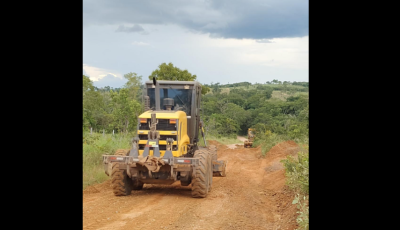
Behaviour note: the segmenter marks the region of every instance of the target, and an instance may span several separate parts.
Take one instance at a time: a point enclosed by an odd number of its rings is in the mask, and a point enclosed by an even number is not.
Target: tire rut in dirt
[[[119,196],[125,196],[130,194],[132,189],[133,189],[133,182],[128,176],[126,173],[126,170],[120,170],[119,167],[119,163],[114,162],[113,164],[112,162],[112,170],[111,181],[114,195]]]
[[[200,149],[202,150],[197,150],[194,155],[194,158],[198,158],[200,159],[198,168],[197,166],[194,173],[195,176],[196,177],[192,179],[192,197],[197,198],[205,198],[207,195],[209,190],[210,176],[210,167],[211,161],[209,151],[205,149]]]

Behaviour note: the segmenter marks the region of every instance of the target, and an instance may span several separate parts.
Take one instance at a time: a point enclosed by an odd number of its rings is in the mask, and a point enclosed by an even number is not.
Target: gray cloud
[[[124,25],[120,25],[117,29],[116,32],[128,32],[126,33],[135,32],[144,32],[144,30],[142,26],[136,24],[131,27],[125,27]]]
[[[162,1],[118,0],[83,0],[83,22],[84,26],[96,25],[119,25],[127,23],[136,25],[131,28],[118,27],[117,31],[130,32],[139,32],[138,29],[144,29],[137,24],[175,24],[181,26],[194,32],[209,33],[211,37],[235,38],[268,39],[286,37],[300,37],[308,35],[308,0],[215,0],[193,1],[180,0]]]

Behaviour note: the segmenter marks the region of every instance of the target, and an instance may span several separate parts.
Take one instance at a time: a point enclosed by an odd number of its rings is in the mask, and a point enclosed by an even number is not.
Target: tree
[[[156,80],[162,80],[183,81],[195,81],[197,77],[196,75],[192,75],[188,70],[182,70],[177,67],[175,67],[171,62],[167,64],[163,63],[158,66],[158,69],[154,70],[149,77],[149,80],[153,80],[153,76]],[[211,90],[207,87],[202,85],[201,93],[204,95]]]
[[[204,95],[211,91],[211,89],[209,87],[202,85],[201,94]]]
[[[272,88],[267,86],[266,88],[265,86],[264,96],[267,98],[265,99],[270,99],[272,96],[273,89]]]
[[[142,76],[137,76],[137,74],[132,72],[128,72],[130,73],[124,74],[124,78],[128,80],[125,84],[124,87],[124,88],[128,89],[129,94],[128,94],[130,99],[134,99],[136,100],[140,99],[140,94],[139,92],[141,88],[142,82]]]
[[[288,85],[287,81],[284,81],[283,84],[283,92],[285,92],[286,94],[288,86],[286,85]]]
[[[244,107],[245,103],[245,99],[244,101],[243,96],[237,93],[233,93],[232,90],[227,97],[228,102],[229,102],[233,103],[242,107]]]
[[[97,123],[95,116],[101,108],[102,101],[102,97],[98,91],[95,91],[95,87],[93,86],[93,82],[90,80],[88,76],[83,75],[83,102],[82,100],[83,108],[83,127],[85,128],[96,127]]]
[[[222,89],[220,87],[220,83],[218,82],[214,84],[212,82],[211,85],[213,94],[218,94],[220,93]]]
[[[137,123],[137,117],[141,111],[141,105],[135,100],[131,100],[129,97],[128,89],[123,88],[118,92],[111,92],[111,96],[113,104],[113,115],[114,121],[113,126],[120,131],[125,132],[135,130]]]
[[[159,65],[158,69],[154,70],[150,76],[149,75],[149,80],[153,80],[153,76],[156,80],[164,80],[183,81],[195,81],[197,77],[196,75],[193,75],[186,70],[182,70],[177,67],[174,67],[172,63],[163,63]]]
[[[249,125],[250,116],[250,112],[245,110],[241,107],[240,106],[233,103],[226,103],[226,107],[222,114],[232,119],[237,123],[240,128],[240,130],[246,132]]]
[[[228,116],[221,114],[213,114],[205,121],[207,129],[211,134],[229,135],[233,135],[237,133],[240,128],[238,122],[233,119],[232,119]]]

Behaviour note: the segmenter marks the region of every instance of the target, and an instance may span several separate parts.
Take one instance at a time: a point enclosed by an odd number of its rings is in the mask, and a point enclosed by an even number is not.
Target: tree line
[[[243,88],[228,88],[231,90],[222,93],[221,90],[216,90],[213,87],[211,93],[205,95],[202,99],[202,104],[203,118],[209,133],[214,135],[227,136],[246,135],[248,128],[255,128],[257,133],[274,133],[280,135],[285,135],[291,138],[308,137],[308,94],[296,94],[296,92],[304,92],[303,87],[298,89],[294,88],[286,91],[287,96],[286,100],[272,98],[272,94],[275,89],[271,86],[260,84],[251,89]],[[284,93],[281,89],[280,93]]]
[[[215,136],[227,136],[246,135],[248,128],[255,128],[257,133],[266,137],[273,134],[285,136],[292,139],[304,137],[308,137],[308,82],[281,82],[275,79],[271,82],[252,84],[248,82],[243,82],[227,84],[214,83],[202,85],[201,116],[208,134]],[[98,88],[94,87],[88,76],[83,75],[83,128],[84,132],[91,128],[99,132],[103,130],[109,133],[113,131],[118,132],[134,132],[137,124],[137,116],[144,111],[142,99],[144,86],[142,78],[135,73],[131,72],[124,75],[127,82],[123,87],[114,89],[108,87]],[[154,77],[158,80],[171,80],[194,81],[197,77],[186,70],[182,70],[170,63],[163,63],[147,77],[150,81]],[[285,99],[273,98],[273,92],[286,95]]]

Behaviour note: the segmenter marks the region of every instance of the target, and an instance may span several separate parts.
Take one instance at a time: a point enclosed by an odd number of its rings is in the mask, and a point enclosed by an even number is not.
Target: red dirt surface
[[[288,141],[277,144],[267,153],[265,158],[261,156],[260,148],[244,148],[240,144],[234,149],[230,149],[226,146],[215,141],[209,141],[209,143],[217,146],[218,159],[227,160],[226,177],[213,177],[213,187],[206,198],[191,198],[191,186],[180,186],[179,182],[169,185],[155,185],[145,184],[142,190],[133,190],[129,196],[114,196],[111,186],[111,180],[92,186],[87,187],[83,192],[83,229],[202,229],[269,229],[273,230],[294,229],[298,227],[296,220],[296,205],[291,204],[294,198],[294,193],[289,190],[285,183],[284,168],[280,160],[286,158],[287,154],[295,156],[300,149],[294,141]]]

